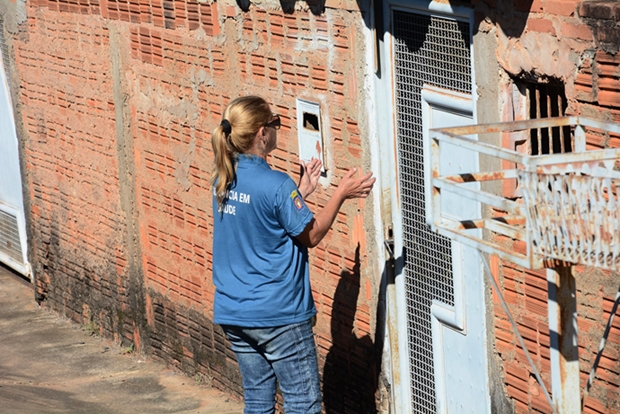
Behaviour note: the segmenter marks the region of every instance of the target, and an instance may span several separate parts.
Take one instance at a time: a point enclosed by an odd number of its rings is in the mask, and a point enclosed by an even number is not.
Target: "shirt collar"
[[[251,154],[238,154],[237,158],[238,166],[264,165],[268,167],[269,167],[268,163],[261,157],[257,155]]]

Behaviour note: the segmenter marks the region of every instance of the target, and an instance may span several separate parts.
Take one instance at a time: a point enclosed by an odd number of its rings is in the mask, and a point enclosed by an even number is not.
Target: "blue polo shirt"
[[[214,302],[214,323],[248,327],[271,327],[300,322],[310,319],[316,312],[310,285],[308,263],[308,249],[295,239],[312,219],[313,215],[302,199],[295,184],[287,174],[272,170],[264,159],[256,156],[239,155],[235,180],[230,187],[226,204],[218,210],[217,199],[213,197],[214,230],[213,237],[213,280],[216,287]]]

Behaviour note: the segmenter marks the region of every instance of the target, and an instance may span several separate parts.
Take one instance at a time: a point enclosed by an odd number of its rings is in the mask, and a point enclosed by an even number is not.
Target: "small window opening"
[[[319,121],[317,115],[310,113],[304,112],[303,115],[303,122],[304,128],[310,130],[315,131],[319,131]]]
[[[543,83],[525,82],[525,86],[529,119],[535,119],[557,117],[561,117],[565,116],[567,105],[567,101],[563,84],[556,82]],[[530,132],[530,155],[537,155],[572,152],[573,147],[571,129],[569,125],[562,127],[556,127],[532,129]]]

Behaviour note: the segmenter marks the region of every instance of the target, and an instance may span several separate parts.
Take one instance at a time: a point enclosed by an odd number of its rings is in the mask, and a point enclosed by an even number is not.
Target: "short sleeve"
[[[277,218],[280,224],[288,234],[294,237],[300,234],[313,217],[313,214],[307,206],[301,196],[297,187],[292,180],[288,177],[279,188],[275,197]]]

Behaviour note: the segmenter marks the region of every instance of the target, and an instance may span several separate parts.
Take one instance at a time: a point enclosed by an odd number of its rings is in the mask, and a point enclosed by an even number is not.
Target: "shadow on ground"
[[[74,413],[103,414],[162,414],[166,413],[187,414],[231,414],[243,413],[243,404],[220,392],[140,355],[130,353],[111,341],[90,335],[72,322],[44,309],[39,308],[35,301],[31,286],[6,268],[0,265],[0,362],[0,411],[13,414],[39,414]]]

